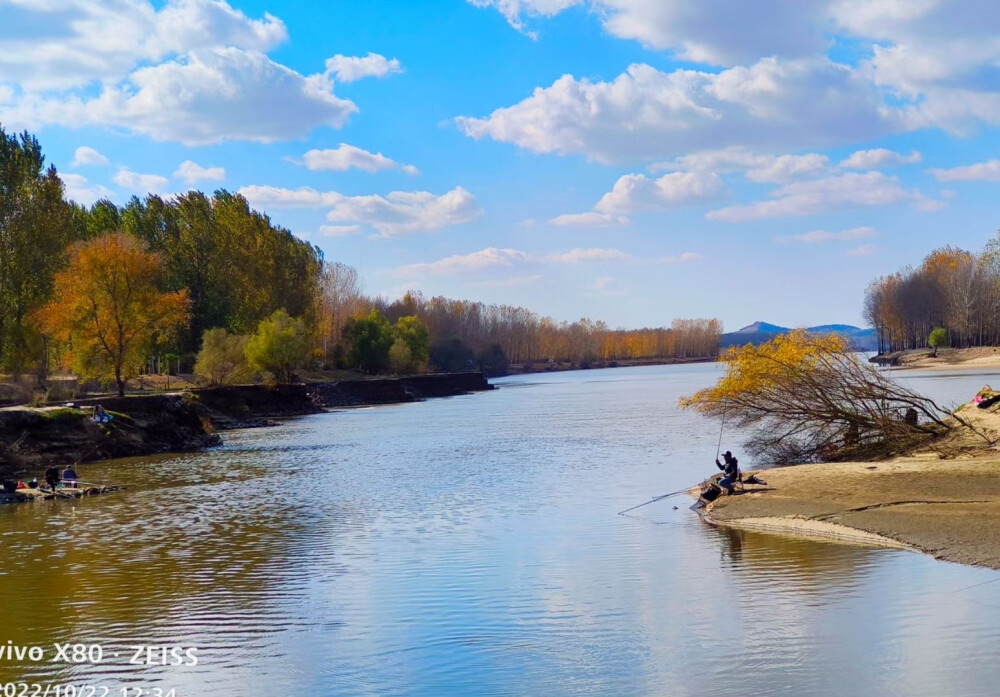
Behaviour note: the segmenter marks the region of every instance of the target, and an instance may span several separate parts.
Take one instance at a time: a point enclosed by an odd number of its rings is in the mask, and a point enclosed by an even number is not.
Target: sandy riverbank
[[[747,487],[746,493],[723,497],[708,506],[704,515],[709,523],[779,533],[824,537],[865,544],[910,548],[945,560],[1000,569],[1000,453],[995,446],[976,445],[973,439],[967,439],[945,459],[937,452],[920,453],[883,462],[837,463],[796,466],[763,471],[768,487]],[[1000,433],[1000,413],[965,408],[962,413],[972,417],[978,427],[987,429],[994,438]]]
[[[974,370],[995,370],[1000,371],[1000,347],[981,347],[965,349],[940,349],[937,356],[933,357],[930,349],[902,352],[894,354],[896,362],[892,369],[911,370],[946,370],[951,369]]]

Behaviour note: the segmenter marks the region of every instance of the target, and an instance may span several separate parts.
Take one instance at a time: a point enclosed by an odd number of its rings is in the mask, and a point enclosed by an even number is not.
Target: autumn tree
[[[336,347],[341,345],[343,328],[350,317],[358,315],[366,308],[368,301],[363,294],[363,285],[356,269],[343,263],[336,262],[323,264],[317,285],[317,330],[321,344],[321,348],[327,357],[332,357]]]
[[[165,341],[186,325],[189,319],[190,304],[186,290],[162,293],[157,286],[162,276],[162,258],[158,254],[147,251],[141,242],[123,233],[112,233],[75,245],[70,249],[68,266],[55,275],[55,299],[41,310],[38,317],[46,331],[66,346],[72,367],[81,375],[100,377],[113,376],[120,396],[124,396],[126,380],[141,365],[155,341]]]
[[[681,400],[681,406],[724,420],[727,427],[753,431],[746,448],[766,461],[783,464],[850,457],[870,458],[899,452],[948,432],[956,422],[966,423],[929,400],[897,384],[850,350],[846,340],[836,335],[815,336],[799,330],[759,346],[732,347],[724,356],[726,371],[717,384]],[[903,418],[912,409],[910,418]]]
[[[428,326],[417,317],[412,315],[401,317],[397,322],[394,328],[395,340],[390,350],[390,361],[395,372],[412,373],[425,369],[429,359],[430,340]]]
[[[309,354],[310,346],[310,338],[304,321],[300,318],[293,318],[284,309],[280,309],[259,323],[256,333],[250,338],[246,346],[246,357],[251,368],[270,373],[279,384],[289,384],[295,380],[295,371],[303,366]]]
[[[237,383],[250,378],[252,374],[246,355],[246,349],[250,337],[243,335],[232,335],[223,328],[215,328],[204,331],[201,349],[198,354],[194,370],[195,374],[204,378],[213,386]]]

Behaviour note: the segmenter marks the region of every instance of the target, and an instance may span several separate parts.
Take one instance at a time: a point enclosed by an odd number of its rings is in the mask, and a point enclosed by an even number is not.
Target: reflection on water
[[[306,417],[275,428],[226,433],[226,446],[204,453],[87,465],[85,477],[130,485],[130,491],[101,498],[0,507],[0,602],[4,608],[0,643],[49,646],[54,642],[198,646],[201,660],[197,667],[33,666],[0,661],[0,681],[25,680],[177,687],[178,697],[213,695],[671,694],[989,695],[1000,678],[1000,573],[945,564],[917,555],[707,527],[678,498],[651,505],[626,518],[615,511],[694,482],[713,471],[718,425],[676,409],[676,399],[712,381],[717,365],[646,368],[511,378],[492,394]],[[736,447],[739,435],[726,433],[724,447]]]

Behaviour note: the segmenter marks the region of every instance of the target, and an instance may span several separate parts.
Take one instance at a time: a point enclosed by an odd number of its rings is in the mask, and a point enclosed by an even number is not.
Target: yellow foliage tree
[[[40,310],[39,320],[44,330],[66,346],[69,365],[75,372],[88,377],[114,377],[120,396],[124,396],[126,380],[142,362],[155,341],[166,342],[187,325],[190,315],[190,302],[186,290],[164,293],[157,286],[162,270],[161,256],[146,250],[140,241],[121,233],[114,233],[72,246],[67,268],[55,275],[54,300]]]
[[[706,415],[725,419],[725,424],[752,431],[746,447],[776,464],[850,457],[872,457],[897,452],[950,430],[955,420],[934,402],[895,383],[864,360],[838,335],[811,335],[800,329],[758,346],[731,347],[720,359],[728,365],[725,373],[716,384],[680,401],[682,408],[693,408]]]

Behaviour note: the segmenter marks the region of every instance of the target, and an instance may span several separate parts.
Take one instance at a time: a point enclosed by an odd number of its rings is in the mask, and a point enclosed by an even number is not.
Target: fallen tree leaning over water
[[[719,359],[727,363],[727,371],[717,384],[681,400],[680,405],[723,420],[725,424],[753,432],[745,447],[760,460],[777,464],[856,459],[877,459],[927,445],[960,428],[969,429],[986,441],[990,439],[958,415],[951,414],[933,401],[894,382],[850,350],[846,342],[838,335],[814,336],[798,330],[759,346],[733,347]]]

